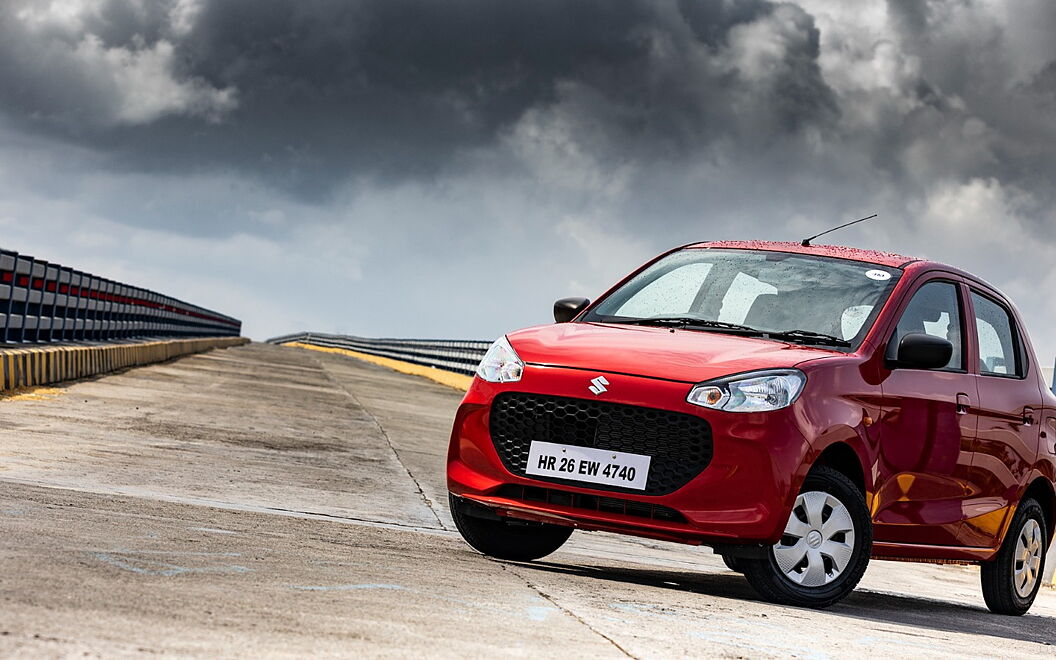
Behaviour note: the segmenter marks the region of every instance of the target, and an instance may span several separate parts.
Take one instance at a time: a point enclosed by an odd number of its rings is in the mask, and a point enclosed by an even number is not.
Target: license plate
[[[646,488],[651,457],[643,455],[537,441],[533,441],[530,446],[528,465],[526,470],[528,474],[642,490]]]

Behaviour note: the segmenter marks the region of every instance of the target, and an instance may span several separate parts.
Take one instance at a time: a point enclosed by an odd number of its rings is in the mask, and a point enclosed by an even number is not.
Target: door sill
[[[998,548],[934,545],[885,542],[873,542],[872,557],[876,559],[902,561],[910,561],[932,563],[976,563],[990,561],[997,554]]]

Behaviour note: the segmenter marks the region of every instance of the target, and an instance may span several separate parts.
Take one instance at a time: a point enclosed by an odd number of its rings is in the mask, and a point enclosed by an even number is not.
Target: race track
[[[977,569],[874,562],[857,592],[835,608],[822,612],[765,604],[709,550],[578,531],[564,550],[533,564],[492,561],[474,552],[455,534],[446,505],[443,465],[451,418],[462,394],[445,386],[340,356],[256,343],[120,373],[0,402],[0,656],[64,657],[175,656],[540,657],[840,657],[995,658],[1052,657],[1056,643],[1056,590],[1044,590],[1029,617],[1007,618],[989,615],[981,601]]]

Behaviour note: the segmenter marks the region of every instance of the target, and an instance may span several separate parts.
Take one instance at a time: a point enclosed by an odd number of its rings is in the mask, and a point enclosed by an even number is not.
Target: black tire
[[[743,573],[743,569],[738,558],[731,555],[723,554],[721,556],[724,563],[730,570],[739,573]]]
[[[848,511],[853,526],[854,540],[850,557],[844,570],[834,580],[821,586],[805,587],[790,580],[779,567],[775,558],[773,549],[768,551],[765,558],[743,558],[737,560],[750,584],[764,600],[776,603],[803,607],[822,608],[833,605],[851,593],[860,581],[869,563],[872,545],[872,521],[863,496],[857,487],[848,477],[836,470],[825,466],[818,466],[811,471],[804,483],[800,493],[821,492],[834,496]]]
[[[449,494],[449,504],[453,519],[460,534],[469,545],[483,554],[499,559],[515,561],[532,561],[548,555],[560,548],[573,533],[572,527],[522,521],[509,521],[502,519],[490,519],[473,513],[472,507],[453,494]]]
[[[984,599],[989,610],[996,614],[1020,616],[1026,613],[1032,605],[1043,582],[1044,568],[1044,545],[1048,539],[1048,532],[1045,515],[1039,503],[1032,498],[1021,501],[995,560],[981,564],[981,582]],[[1019,594],[1014,583],[1015,570],[1017,566],[1016,551],[1017,542],[1026,525],[1033,519],[1040,527],[1043,548],[1036,583],[1028,596],[1024,597]]]

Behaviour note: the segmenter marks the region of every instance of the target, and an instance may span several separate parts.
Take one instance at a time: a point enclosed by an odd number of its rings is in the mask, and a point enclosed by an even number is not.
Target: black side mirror
[[[899,342],[896,366],[905,368],[924,369],[936,369],[944,367],[949,363],[953,354],[953,346],[951,342],[945,339],[924,333],[916,332],[907,334]]]
[[[584,309],[590,304],[590,300],[586,298],[575,297],[558,299],[554,304],[553,310],[556,323],[564,323],[572,320]]]

